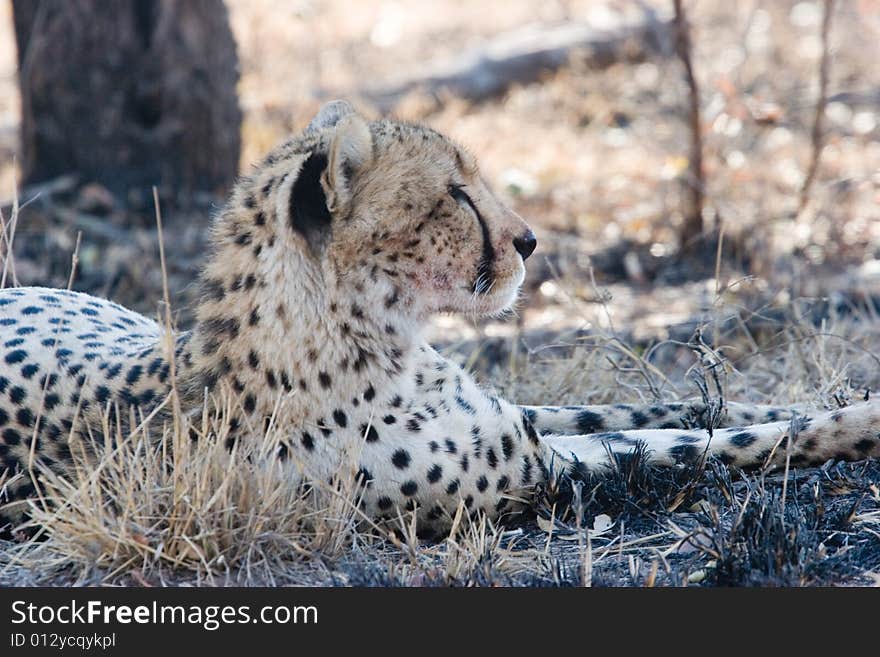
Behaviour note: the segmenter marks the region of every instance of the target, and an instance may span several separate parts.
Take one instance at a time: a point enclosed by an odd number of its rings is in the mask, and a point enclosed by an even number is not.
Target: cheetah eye
[[[476,209],[472,200],[464,190],[463,185],[453,184],[448,185],[448,191],[451,197],[459,203],[467,206],[476,213]]]

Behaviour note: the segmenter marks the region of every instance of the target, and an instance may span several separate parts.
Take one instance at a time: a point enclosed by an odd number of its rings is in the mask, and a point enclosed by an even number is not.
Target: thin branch
[[[819,165],[821,155],[824,145],[824,115],[827,104],[827,92],[830,74],[830,39],[831,19],[833,12],[834,0],[824,0],[823,7],[823,16],[821,29],[822,51],[819,74],[819,93],[816,104],[811,136],[812,147],[810,163],[800,193],[797,215],[801,215],[809,201],[810,193]]]
[[[67,291],[72,289],[79,262],[79,254],[82,235],[81,229],[77,234],[75,246],[71,258],[71,265],[69,278],[67,286]]]
[[[692,63],[692,47],[688,22],[682,0],[673,0],[676,41],[676,52],[684,67],[685,77],[689,92],[689,106],[688,119],[691,141],[688,176],[687,182],[690,190],[690,202],[685,213],[685,220],[681,235],[682,246],[686,248],[694,246],[697,239],[704,231],[702,212],[704,203],[704,193],[705,183],[703,163],[703,150],[700,109],[700,94]]]

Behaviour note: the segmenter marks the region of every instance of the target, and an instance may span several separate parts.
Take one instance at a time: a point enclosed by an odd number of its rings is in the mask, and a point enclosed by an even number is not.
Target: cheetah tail
[[[645,429],[574,435],[547,434],[539,437],[549,457],[588,472],[609,467],[615,457],[629,454],[641,444],[645,446],[650,464],[661,466],[673,466],[680,463],[695,462],[705,455],[713,456],[730,465],[743,468],[757,468],[767,464],[780,465],[789,460],[790,465],[816,465],[830,459],[858,460],[870,457],[880,457],[880,402],[872,401],[833,411],[809,415],[793,415],[790,420],[713,430],[710,434],[709,430]]]

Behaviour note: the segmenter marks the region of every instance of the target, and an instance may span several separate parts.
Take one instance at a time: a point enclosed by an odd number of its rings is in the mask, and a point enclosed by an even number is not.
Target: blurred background
[[[14,234],[14,272],[5,283],[67,286],[75,250],[78,261],[72,288],[108,297],[153,316],[162,294],[151,186],[157,184],[162,204],[171,288],[181,327],[191,322],[192,282],[201,262],[208,221],[239,173],[290,133],[301,129],[325,100],[345,96],[371,117],[389,115],[426,122],[465,145],[478,157],[488,180],[535,229],[539,242],[516,320],[504,322],[438,317],[430,335],[463,350],[474,367],[506,366],[517,353],[546,354],[549,345],[566,349],[596,334],[626,344],[652,362],[687,368],[697,328],[707,345],[728,344],[732,359],[766,352],[798,326],[815,332],[844,316],[862,323],[853,340],[863,352],[880,347],[874,326],[880,302],[880,0],[689,0],[412,1],[122,0],[115,2],[19,0],[0,3],[0,201],[6,250]],[[565,388],[583,399],[582,386]]]

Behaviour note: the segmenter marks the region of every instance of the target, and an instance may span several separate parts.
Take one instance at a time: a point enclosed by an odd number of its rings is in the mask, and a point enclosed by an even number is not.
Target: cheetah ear
[[[328,161],[326,154],[317,151],[312,153],[302,164],[298,173],[291,185],[289,195],[289,219],[292,228],[304,237],[314,255],[320,254],[330,234],[332,218],[330,214],[322,180]]]
[[[357,173],[372,160],[372,137],[366,122],[355,113],[339,118],[327,153],[315,151],[304,161],[292,185],[289,197],[289,215],[292,228],[304,237],[314,255],[320,255],[332,231],[332,214],[337,213],[346,213],[350,206],[352,184]]]
[[[371,133],[367,122],[355,113],[343,117],[338,120],[333,137],[328,150],[328,164],[324,178],[324,183],[328,209],[331,213],[346,212],[349,208],[353,191],[353,183],[358,173],[371,163],[373,156],[373,142]]]
[[[305,131],[307,133],[318,132],[322,130],[336,126],[340,119],[346,116],[356,113],[353,107],[349,102],[342,100],[334,100],[323,105],[316,116],[312,120],[307,127]]]

